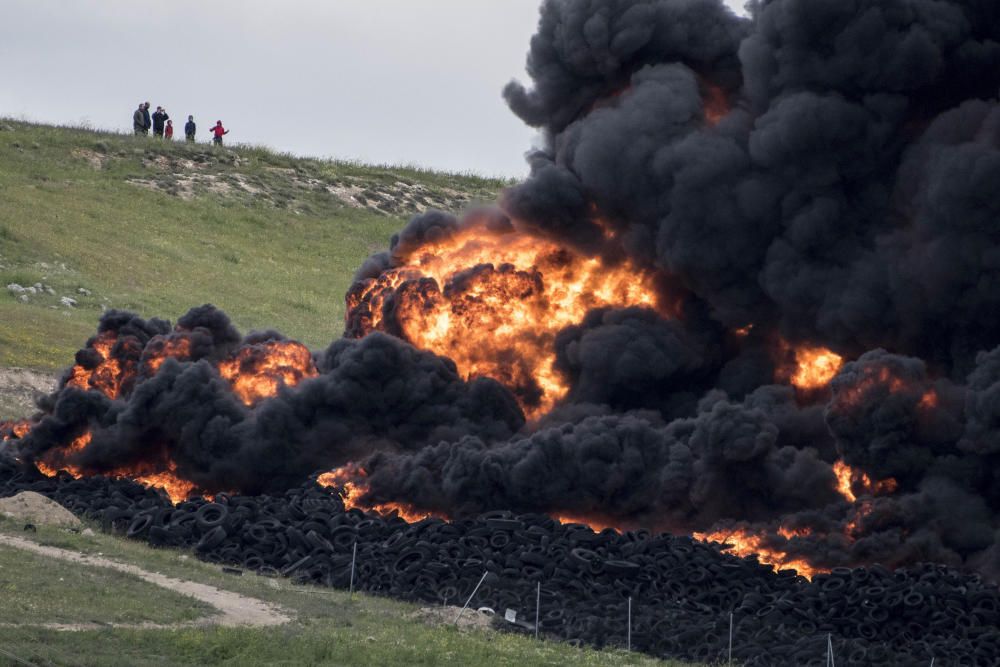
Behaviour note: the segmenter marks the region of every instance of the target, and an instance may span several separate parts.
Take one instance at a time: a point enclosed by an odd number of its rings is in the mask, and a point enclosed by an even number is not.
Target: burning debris
[[[997,493],[1000,356],[1000,292],[994,289],[1000,214],[1000,15],[991,3],[951,0],[896,0],[886,3],[759,2],[752,21],[734,16],[717,0],[631,2],[547,0],[527,61],[534,86],[509,85],[504,94],[514,112],[548,139],[531,157],[531,177],[506,192],[498,207],[455,216],[434,211],[417,217],[360,268],[347,297],[346,336],[316,354],[272,331],[241,337],[221,311],[203,305],[171,325],[118,312],[107,313],[57,390],[29,423],[0,425],[7,454],[48,474],[109,475],[168,485],[175,500],[192,493],[283,491],[324,470],[323,482],[344,488],[347,503],[415,519],[431,515],[457,519],[491,510],[541,513],[623,530],[640,527],[698,536],[807,574],[879,562],[892,567],[930,560],[1000,577],[1000,498]]]

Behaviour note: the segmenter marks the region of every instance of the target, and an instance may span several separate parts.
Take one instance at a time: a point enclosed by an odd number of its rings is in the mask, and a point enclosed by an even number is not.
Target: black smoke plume
[[[997,254],[1000,247],[1000,12],[993,3],[924,1],[854,2],[775,0],[759,3],[748,20],[734,15],[715,0],[636,2],[545,2],[528,58],[531,88],[512,82],[504,92],[513,112],[545,134],[546,146],[530,155],[531,177],[506,192],[500,205],[515,225],[585,252],[599,252],[609,225],[632,258],[671,276],[684,289],[685,317],[670,321],[635,310],[594,312],[558,339],[558,365],[573,384],[567,403],[511,442],[492,443],[473,436],[403,456],[379,453],[366,463],[372,501],[403,501],[449,513],[500,508],[553,512],[684,531],[743,526],[766,536],[768,545],[828,565],[934,559],[994,571],[997,518],[998,351],[1000,328]],[[828,390],[810,397],[781,384],[779,342],[827,347],[851,359]],[[895,492],[873,492],[853,504],[837,493],[831,464],[840,459],[876,481],[893,478]],[[783,537],[779,527],[811,527],[812,536]],[[737,327],[750,334],[734,340]]]
[[[544,512],[685,532],[742,529],[758,535],[765,546],[824,567],[880,562],[891,565],[933,560],[1000,575],[1000,75],[1000,5],[986,0],[763,0],[743,19],[716,0],[545,0],[528,56],[529,87],[513,82],[503,92],[513,112],[543,133],[544,146],[530,154],[531,176],[505,192],[497,209],[459,217],[434,211],[417,217],[358,270],[352,294],[476,217],[498,233],[536,234],[571,251],[653,270],[675,313],[633,308],[595,310],[562,331],[555,342],[556,370],[570,383],[567,397],[549,413],[527,424],[511,390],[488,378],[461,378],[450,360],[413,348],[393,324],[395,301],[361,301],[348,310],[345,337],[314,357],[315,373],[253,405],[238,399],[218,367],[242,349],[284,340],[273,331],[241,339],[221,312],[207,306],[190,312],[174,328],[116,312],[103,317],[98,334],[115,334],[114,356],[133,369],[116,398],[67,384],[43,402],[30,433],[6,445],[21,460],[43,459],[86,431],[93,441],[65,461],[94,474],[159,457],[204,491],[287,489],[312,472],[358,462],[369,503],[398,502],[456,517],[492,509]],[[827,348],[849,360],[829,384],[807,392],[791,387],[787,367],[803,345]],[[84,370],[101,366],[92,344],[76,358]],[[386,332],[362,336],[374,316],[383,316]],[[846,492],[833,464],[854,467]],[[170,351],[154,373],[150,363]]]

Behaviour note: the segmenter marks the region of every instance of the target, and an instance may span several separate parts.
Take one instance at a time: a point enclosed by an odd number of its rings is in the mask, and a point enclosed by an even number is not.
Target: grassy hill
[[[0,119],[0,324],[0,366],[18,366],[50,371],[72,364],[72,355],[94,330],[102,309],[114,307],[174,320],[193,306],[211,302],[227,311],[242,331],[272,327],[315,348],[324,347],[342,332],[343,297],[354,270],[369,253],[382,248],[411,215],[429,208],[455,209],[496,198],[505,181],[417,169],[297,158],[254,147],[214,148],[206,144],[189,144]],[[4,289],[11,283],[36,290],[21,292]],[[75,300],[75,305],[64,305],[63,296]]]
[[[347,592],[292,584],[289,580],[265,578],[248,573],[237,578],[175,549],[157,549],[99,532],[88,536],[42,526],[31,536],[39,543],[105,557],[182,580],[199,582],[275,604],[291,614],[291,623],[265,628],[237,627],[179,627],[172,629],[101,628],[67,632],[39,627],[35,624],[51,621],[101,623],[123,619],[131,623],[148,619],[163,623],[186,621],[206,611],[191,600],[158,588],[121,587],[120,577],[106,571],[60,562],[46,569],[43,561],[0,545],[0,591],[11,611],[0,617],[5,624],[0,640],[0,664],[109,666],[198,665],[353,665],[358,666],[463,665],[572,665],[600,667],[635,665],[682,667],[680,662],[662,661],[622,650],[577,649],[564,642],[542,641],[483,628],[456,628],[451,622],[453,612],[436,616],[411,604],[359,594],[351,597]],[[0,517],[0,534],[24,536],[19,523]],[[119,594],[113,603],[108,597],[104,585],[112,586]],[[62,596],[55,600],[36,600],[38,595]],[[27,567],[2,567],[20,561],[30,563]]]

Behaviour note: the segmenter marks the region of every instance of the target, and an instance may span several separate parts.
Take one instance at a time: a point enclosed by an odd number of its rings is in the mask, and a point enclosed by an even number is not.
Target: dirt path
[[[291,617],[283,608],[252,598],[204,584],[178,579],[105,558],[42,545],[20,537],[0,534],[0,544],[29,551],[49,557],[90,566],[109,568],[136,576],[146,581],[178,593],[192,597],[216,608],[219,614],[189,622],[165,625],[150,623],[133,624],[93,623],[69,624],[31,624],[35,627],[72,631],[98,629],[108,627],[154,629],[171,629],[212,625],[231,626],[253,626],[257,627],[280,625],[290,621]]]

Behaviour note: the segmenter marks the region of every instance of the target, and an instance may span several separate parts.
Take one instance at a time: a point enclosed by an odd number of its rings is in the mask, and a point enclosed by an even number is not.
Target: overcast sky
[[[539,0],[173,0],[140,3],[133,0],[0,0],[0,62],[4,63],[0,95],[0,115],[50,123],[91,125],[97,128],[130,131],[132,113],[141,100],[166,107],[180,136],[188,113],[195,115],[201,140],[208,140],[208,126],[220,118],[231,131],[229,141],[264,145],[302,155],[357,159],[377,163],[403,163],[493,175],[520,176],[526,173],[523,155],[536,135],[508,110],[499,93],[509,79],[526,80],[525,56],[536,25]],[[744,0],[727,0],[734,7]]]

